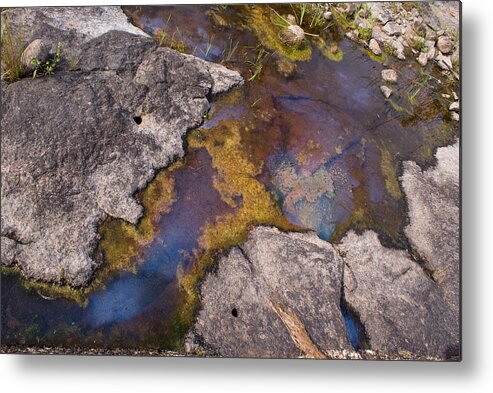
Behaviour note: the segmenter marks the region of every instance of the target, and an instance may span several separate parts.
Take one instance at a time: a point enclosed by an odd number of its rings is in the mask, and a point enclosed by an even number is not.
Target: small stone
[[[443,98],[450,99],[451,97],[449,94],[443,93],[441,95]]]
[[[280,37],[282,42],[289,45],[297,45],[301,43],[304,39],[305,37],[304,31],[300,26],[296,25],[289,25],[288,27],[283,30],[282,29],[281,35]]]
[[[381,75],[383,81],[391,83],[397,83],[397,74],[395,70],[391,69],[384,69],[386,70],[382,70]]]
[[[384,85],[380,86],[381,93],[386,97],[384,98],[388,98],[392,95],[393,91],[392,89]]]
[[[452,52],[454,46],[452,41],[449,37],[445,36],[442,36],[438,38],[437,43],[437,47],[440,51],[441,52],[446,55]]]
[[[460,110],[460,106],[459,101],[455,101],[457,102],[453,102],[449,107],[449,110],[455,112],[459,112]]]
[[[379,42],[387,42],[392,39],[385,33],[382,30],[379,25],[375,25],[372,30],[372,38],[376,39]]]
[[[451,116],[452,120],[459,122],[460,120],[460,115],[456,112],[451,112]]]
[[[391,42],[392,46],[395,50],[395,54],[397,58],[401,60],[405,60],[406,58],[404,54],[404,48],[403,44],[399,40],[395,39]]]
[[[369,43],[369,48],[376,56],[380,56],[382,53],[382,51],[378,42],[373,38],[372,38]]]
[[[447,71],[451,70],[453,68],[452,63],[450,56],[445,56],[441,53],[440,53],[436,56],[436,60],[439,67],[444,70]]]
[[[331,21],[333,19],[333,15],[332,12],[328,11],[327,11],[325,12],[324,12],[323,16],[327,21]]]
[[[423,67],[427,65],[428,59],[427,53],[423,52],[421,52],[418,57],[417,60],[418,63]]]
[[[359,31],[357,30],[354,30],[346,32],[346,37],[354,41],[357,41],[359,37]]]
[[[425,36],[426,40],[430,40],[435,41],[437,40],[437,35],[435,31],[429,28],[426,28],[426,34]]]
[[[288,14],[286,18],[287,21],[292,24],[297,24],[296,17],[294,15],[290,14]]]
[[[452,91],[452,94],[455,100],[458,100],[459,98],[456,92],[454,91]]]
[[[21,62],[22,66],[25,70],[29,72],[33,72],[36,68],[34,64],[32,64],[32,59],[36,59],[43,64],[48,58],[49,53],[47,47],[41,39],[36,39],[29,44],[23,52],[21,56]]]
[[[391,36],[395,36],[402,35],[402,29],[400,25],[395,22],[389,22],[383,27],[383,31],[387,34]]]

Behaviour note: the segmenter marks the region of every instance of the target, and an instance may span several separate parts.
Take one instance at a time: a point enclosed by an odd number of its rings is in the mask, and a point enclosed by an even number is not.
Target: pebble
[[[333,16],[332,12],[328,11],[327,11],[323,13],[324,18],[328,21],[331,21],[333,17]]]
[[[37,39],[33,41],[26,47],[21,56],[21,63],[24,69],[31,72],[35,70],[36,67],[31,62],[33,58],[37,59],[40,63],[44,63],[48,58],[49,53],[47,47],[41,39]]]
[[[400,25],[395,22],[389,22],[387,23],[386,23],[382,30],[387,34],[391,36],[395,36],[403,34],[402,33],[402,29]]]
[[[369,43],[369,48],[373,54],[374,53],[376,56],[380,56],[382,53],[382,51],[378,42],[378,41],[373,38],[372,38]]]
[[[455,112],[459,112],[460,110],[460,105],[458,101],[457,101],[450,104],[449,109],[451,111]]]
[[[454,46],[452,41],[449,37],[445,36],[440,36],[437,41],[437,47],[440,51],[441,52],[446,55],[452,52]]]
[[[391,83],[397,83],[397,74],[395,70],[391,69],[386,69],[381,71],[381,76],[383,80],[383,81]]]
[[[445,56],[441,53],[440,53],[436,56],[436,60],[439,67],[443,70],[447,71],[452,69],[452,62],[450,56]]]
[[[451,117],[453,120],[458,122],[459,120],[460,122],[460,115],[456,112],[451,112]]]
[[[423,67],[427,65],[428,59],[427,53],[423,52],[421,52],[418,57],[417,60],[418,63]]]
[[[384,85],[380,86],[381,93],[386,97],[384,98],[388,98],[392,95],[393,91],[392,89]]]

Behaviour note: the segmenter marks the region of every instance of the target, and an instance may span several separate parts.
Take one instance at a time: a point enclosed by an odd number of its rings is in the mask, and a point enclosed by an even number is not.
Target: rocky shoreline
[[[102,262],[97,248],[99,239],[98,227],[109,215],[135,224],[142,215],[142,208],[133,195],[155,177],[156,172],[184,155],[183,139],[188,130],[200,125],[209,107],[209,99],[242,83],[241,75],[224,67],[167,49],[157,47],[153,39],[127,22],[126,17],[119,7],[83,7],[79,8],[49,8],[15,9],[4,11],[9,17],[14,36],[22,28],[22,35],[27,42],[42,40],[51,54],[59,41],[63,49],[62,61],[55,75],[49,78],[24,78],[7,86],[2,80],[2,221],[1,230],[2,266],[19,266],[26,278],[78,287],[87,285]],[[68,61],[77,55],[77,68],[72,69]]]
[[[422,172],[414,162],[405,162],[401,179],[409,205],[410,224],[405,228],[414,250],[396,250],[383,247],[374,231],[366,231],[359,234],[351,230],[338,245],[322,241],[314,234],[283,233],[274,228],[258,227],[251,231],[247,242],[234,248],[219,259],[216,269],[208,274],[201,285],[201,309],[186,341],[186,350],[214,356],[287,357],[305,356],[319,358],[333,358],[340,349],[346,350],[345,358],[358,356],[349,343],[339,304],[341,296],[359,318],[365,330],[371,349],[382,356],[409,358],[433,357],[441,359],[460,357],[459,272],[459,143],[437,150],[437,166]],[[415,259],[419,255],[423,262]]]
[[[2,169],[1,262],[3,267],[19,267],[26,279],[79,288],[87,287],[105,258],[98,247],[101,237],[97,227],[110,217],[137,224],[144,210],[135,197],[160,171],[185,155],[184,139],[188,131],[201,125],[214,97],[244,83],[240,73],[157,45],[151,37],[128,22],[120,7],[58,8],[7,9],[14,35],[21,29],[28,45],[26,59],[35,55],[45,60],[62,48],[60,65],[50,78],[24,78],[9,85],[2,80]],[[339,243],[324,242],[313,232],[284,232],[272,226],[251,227],[247,241],[217,255],[216,263],[199,285],[200,307],[185,340],[184,352],[157,350],[2,346],[2,353],[104,355],[246,357],[341,359],[457,360],[461,358],[460,314],[459,141],[436,151],[436,165],[424,170],[414,161],[403,162],[399,185],[407,202],[409,223],[404,230],[409,250],[387,249],[375,231],[348,231]],[[435,2],[404,7],[401,3],[368,3],[368,7],[357,11],[353,4],[340,5],[333,11],[351,19],[359,28],[346,30],[346,36],[382,59],[383,53],[427,67],[432,63],[441,69],[442,76],[456,82],[459,78],[458,2]],[[364,330],[364,346],[356,349],[351,342],[342,310],[343,303]],[[380,90],[386,99],[396,94],[393,88],[400,75],[390,66],[382,71]],[[459,122],[460,98],[455,91],[447,97],[451,119]],[[328,20],[336,17],[327,7],[324,17]]]

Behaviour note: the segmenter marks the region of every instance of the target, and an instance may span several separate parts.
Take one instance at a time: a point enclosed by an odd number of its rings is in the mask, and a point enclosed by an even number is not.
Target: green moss
[[[218,176],[214,181],[215,186],[224,201],[235,209],[234,213],[227,213],[206,225],[199,240],[200,245],[205,251],[198,259],[190,271],[180,271],[178,275],[181,294],[179,307],[174,321],[177,332],[184,334],[193,321],[195,311],[199,304],[198,291],[198,285],[208,269],[214,264],[215,258],[218,254],[246,240],[249,229],[255,225],[272,225],[285,230],[300,230],[286,219],[272,196],[256,178],[261,172],[262,164],[251,162],[242,147],[240,127],[236,122],[223,122],[218,126],[208,131],[205,135],[198,130],[192,133],[188,139],[188,143],[191,148],[206,148],[212,158],[213,166],[218,171]],[[236,201],[241,198],[241,205]]]
[[[380,167],[385,180],[385,185],[387,190],[392,197],[397,200],[402,197],[400,186],[398,180],[398,163],[394,160],[392,155],[389,150],[384,148],[380,149],[381,153],[381,162]]]
[[[247,7],[247,22],[246,26],[253,31],[262,45],[269,49],[287,57],[295,61],[310,61],[312,54],[312,50],[310,42],[306,39],[301,43],[297,45],[284,45],[280,39],[280,34],[282,27],[276,24],[275,18],[275,14],[267,7],[259,5],[252,5]]]
[[[328,44],[320,37],[315,37],[314,41],[317,47],[321,52],[321,53],[329,59],[333,61],[339,62],[343,60],[343,54],[342,50],[338,47],[337,43],[333,42],[329,44]]]
[[[110,218],[101,225],[99,230],[102,237],[99,247],[104,259],[102,266],[98,269],[90,285],[86,287],[73,287],[64,283],[62,278],[60,283],[54,284],[31,280],[24,278],[18,267],[2,268],[2,274],[19,274],[22,279],[22,284],[27,290],[34,291],[44,297],[55,298],[65,298],[75,301],[85,307],[89,295],[93,290],[104,287],[104,283],[110,275],[123,270],[135,271],[138,261],[134,260],[143,246],[152,240],[157,230],[156,222],[160,215],[168,211],[174,202],[174,181],[171,175],[172,171],[179,167],[182,163],[176,163],[160,173],[142,192],[138,193],[137,198],[144,207],[144,214],[137,226],[133,225],[123,220]],[[63,278],[63,269],[61,274]]]
[[[136,226],[120,219],[108,219],[100,228],[100,233],[102,237],[100,244],[100,248],[104,257],[105,262],[99,271],[95,281],[101,283],[109,276],[115,272],[123,270],[135,271],[136,267],[136,263],[131,261],[136,257],[143,246],[151,242],[157,230],[156,226],[158,218],[169,210],[174,202],[174,180],[171,176],[171,173],[182,164],[178,163],[159,173],[153,181],[141,192],[136,196],[144,208],[144,215],[140,221]]]
[[[369,57],[373,60],[381,64],[385,64],[388,60],[388,55],[384,52],[382,52],[382,54],[378,56],[374,54],[371,50],[365,50],[368,56]]]

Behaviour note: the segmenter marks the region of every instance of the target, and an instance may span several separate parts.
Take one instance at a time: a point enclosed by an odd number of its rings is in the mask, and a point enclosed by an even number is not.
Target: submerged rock
[[[342,270],[342,259],[330,244],[321,240],[313,233],[283,233],[274,228],[258,227],[251,231],[247,243],[230,250],[228,254],[219,259],[217,269],[206,276],[200,290],[202,307],[186,341],[186,347],[190,350],[205,350],[211,354],[232,357],[295,357],[302,356],[322,358],[332,350],[351,350],[340,309]]]
[[[98,225],[108,216],[117,217],[136,224],[142,214],[142,207],[132,196],[149,182],[156,172],[184,154],[182,138],[189,129],[199,125],[209,107],[208,97],[225,91],[243,82],[240,75],[221,66],[164,48],[158,48],[150,37],[126,22],[126,18],[119,7],[83,7],[80,14],[75,8],[55,8],[14,9],[10,14],[14,28],[20,28],[15,23],[22,23],[23,28],[32,27],[32,35],[50,40],[55,36],[64,42],[62,46],[80,54],[78,65],[79,72],[71,72],[62,66],[54,76],[23,80],[6,86],[2,84],[2,205],[1,226],[2,244],[9,242],[8,252],[2,254],[2,264],[18,264],[27,277],[50,282],[64,282],[75,286],[86,285],[102,259],[97,253]]]
[[[380,89],[382,93],[385,97],[385,98],[389,98],[392,94],[393,93],[392,89],[384,85],[383,84],[380,88]]]
[[[397,83],[397,73],[395,70],[391,69],[386,69],[381,71],[381,75],[382,79],[384,82],[393,83]]]

